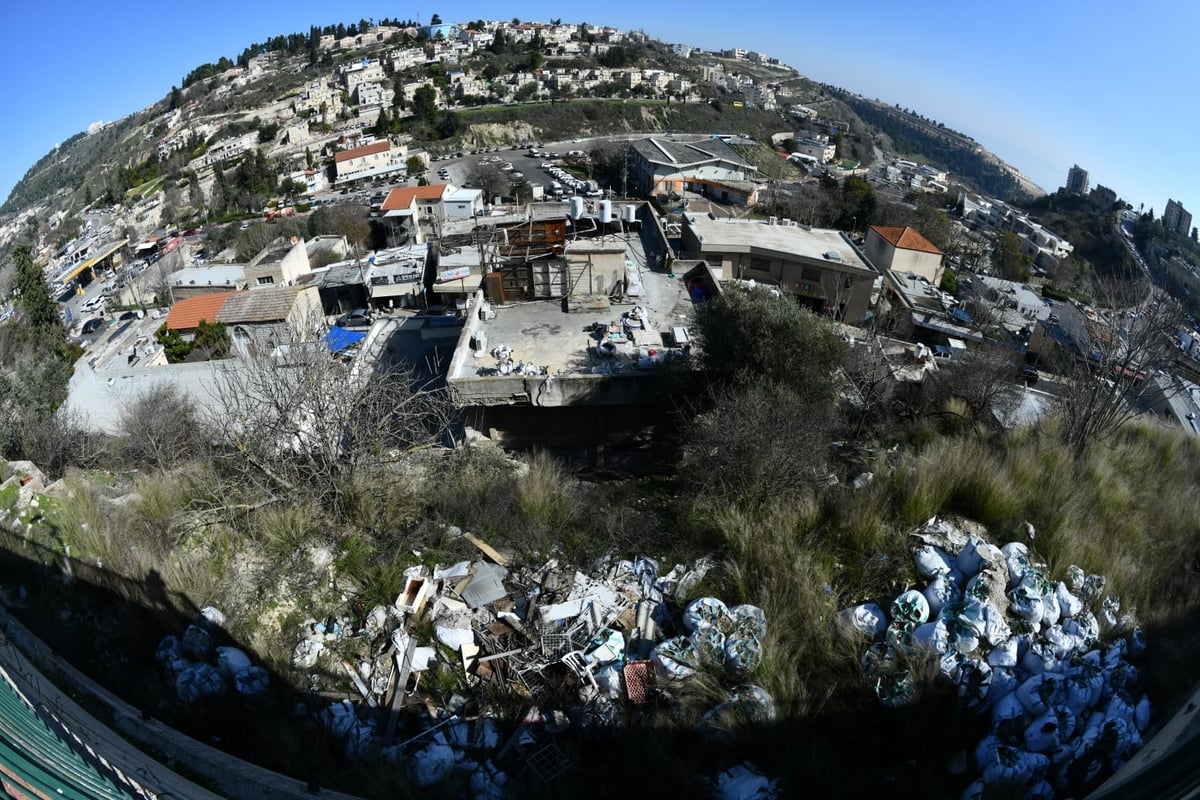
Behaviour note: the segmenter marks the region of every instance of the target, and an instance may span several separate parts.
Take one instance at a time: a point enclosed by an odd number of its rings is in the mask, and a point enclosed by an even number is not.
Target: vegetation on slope
[[[1200,498],[1190,487],[1200,463],[1200,446],[1180,433],[1147,425],[1126,426],[1104,445],[1076,450],[1052,420],[1035,429],[1006,434],[989,423],[988,404],[963,393],[963,381],[931,386],[920,400],[895,397],[872,406],[866,425],[855,408],[835,402],[844,345],[824,321],[761,293],[709,302],[699,324],[713,346],[696,373],[680,375],[679,396],[691,398],[675,444],[679,470],[650,478],[574,474],[546,453],[529,453],[518,463],[494,447],[478,446],[400,459],[353,431],[358,410],[372,431],[380,427],[368,397],[337,403],[358,456],[343,465],[315,453],[302,459],[248,442],[236,451],[211,450],[202,437],[167,435],[181,424],[192,434],[204,424],[186,397],[150,396],[133,408],[105,456],[110,472],[68,474],[66,494],[44,500],[25,541],[8,540],[4,585],[22,584],[28,599],[20,614],[70,658],[167,722],[204,737],[219,736],[229,750],[307,779],[377,798],[408,790],[404,770],[382,761],[354,765],[322,731],[291,717],[297,703],[311,704],[308,675],[288,663],[300,624],[307,616],[360,613],[399,594],[405,567],[477,557],[472,547],[445,527],[455,524],[517,554],[518,563],[540,564],[550,555],[584,567],[600,556],[650,554],[672,563],[715,551],[721,564],[694,592],[762,605],[769,619],[764,665],[753,678],[776,698],[775,722],[729,721],[728,735],[701,734],[702,719],[722,693],[720,675],[708,672],[642,711],[639,724],[619,729],[576,729],[559,740],[577,768],[563,783],[544,785],[527,775],[512,786],[528,796],[612,796],[601,777],[617,757],[639,777],[641,792],[704,791],[703,775],[746,758],[783,777],[786,791],[862,796],[876,794],[882,779],[897,795],[951,795],[962,788],[943,766],[980,723],[935,684],[910,709],[884,710],[858,674],[859,644],[837,633],[831,617],[849,603],[890,598],[918,580],[907,553],[906,531],[935,514],[961,515],[984,524],[997,543],[1024,536],[1024,521],[1037,528],[1031,548],[1060,577],[1069,563],[1109,576],[1108,590],[1148,628],[1148,688],[1160,709],[1177,702],[1200,657],[1191,633],[1200,599],[1189,567],[1200,559]],[[208,603],[225,610],[232,636],[274,672],[275,693],[256,705],[229,700],[197,710],[177,704],[171,681],[157,676],[152,647]],[[455,666],[431,672],[422,684],[436,705],[471,692]],[[505,716],[522,712],[515,697],[486,693],[484,703]],[[65,588],[59,577],[68,547],[76,583]],[[747,331],[741,343],[710,337],[730,329]],[[866,470],[876,479],[856,490],[850,480]],[[860,382],[859,410],[873,401]],[[337,676],[321,675],[320,686],[339,685]]]
[[[888,136],[891,140],[895,152],[933,163],[953,173],[956,179],[966,181],[987,195],[1007,199],[1019,198],[1023,193],[1017,180],[996,161],[980,153],[978,145],[964,136],[908,112],[872,101],[842,90],[829,87],[829,91],[845,103],[865,122]]]

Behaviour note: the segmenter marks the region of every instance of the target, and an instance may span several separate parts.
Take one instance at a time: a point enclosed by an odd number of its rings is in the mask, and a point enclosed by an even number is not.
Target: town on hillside
[[[137,154],[14,213],[0,228],[19,273],[0,308],[4,329],[66,330],[58,355],[72,360],[58,414],[89,447],[165,430],[219,431],[220,504],[205,506],[191,485],[155,528],[164,550],[109,543],[126,558],[220,547],[243,585],[242,608],[268,607],[274,663],[311,685],[288,714],[319,723],[348,759],[403,761],[421,788],[461,779],[475,797],[505,797],[503,786],[547,786],[591,756],[555,737],[566,729],[657,731],[648,720],[725,692],[688,730],[715,748],[742,724],[775,722],[776,700],[753,682],[779,608],[840,624],[863,646],[848,671],[826,641],[798,647],[889,709],[919,706],[913,643],[925,635],[954,699],[996,715],[995,729],[957,774],[986,782],[1009,725],[1035,731],[1005,792],[1092,789],[1141,745],[1151,707],[1131,661],[1145,650],[1140,629],[1094,565],[1053,582],[1032,523],[1006,510],[993,512],[1021,541],[926,513],[924,489],[876,474],[888,457],[944,431],[1039,437],[1044,425],[1077,461],[1133,421],[1200,439],[1200,271],[1192,215],[1172,198],[1161,218],[1128,205],[1076,164],[1050,195],[983,150],[996,191],[926,154],[890,150],[884,126],[896,124],[977,156],[975,143],[926,119],[813,84],[767,53],[739,49],[711,52],[601,25],[486,20],[447,22],[342,25],[251,48],[242,60],[202,66],[138,118],[98,124],[71,148],[111,137]],[[237,608],[210,606],[161,642],[152,657],[186,710],[224,695],[252,704],[278,676],[232,645]],[[585,564],[555,538],[577,524],[579,553],[601,538],[580,519],[599,517],[612,543],[671,549],[670,535],[644,521],[696,528],[691,539],[794,573],[813,586],[763,599],[742,596],[753,580],[705,555],[679,563],[610,552]],[[838,525],[873,531],[847,510],[855,497],[883,491],[906,514],[924,590],[906,584],[895,550],[863,553],[857,540],[811,565],[777,555]],[[1,486],[21,508],[0,515],[15,536],[58,535],[46,516],[77,488],[21,460]],[[144,514],[151,470],[205,449],[176,431],[126,458],[113,480],[138,487],[102,506]],[[778,797],[780,766],[738,762],[714,783],[720,797]],[[522,529],[526,551],[450,524],[424,525],[419,508]],[[1075,714],[1100,713],[1085,731],[1041,700],[1060,671],[1083,686]],[[692,471],[671,490],[694,499],[693,513],[667,519],[654,492],[674,469]],[[792,488],[836,500],[793,505],[790,527],[754,516]],[[409,458],[432,477],[417,499],[402,496],[396,469]],[[846,565],[872,600],[817,579]],[[302,563],[306,581],[260,579],[275,565]],[[19,380],[0,385],[0,409],[17,417]],[[945,490],[944,502],[987,511],[966,489]],[[273,777],[247,774],[241,796],[262,796]],[[338,541],[310,547],[303,534],[338,529]],[[71,548],[45,547],[71,578]],[[687,131],[662,124],[673,113],[695,113]],[[904,437],[870,439],[889,424],[910,425]],[[737,494],[722,517],[703,501]],[[280,509],[307,500],[322,507],[309,516]],[[547,453],[597,479],[585,486]],[[58,470],[81,454],[52,447]],[[774,462],[741,475],[737,458]],[[321,607],[270,595],[282,586]],[[222,537],[244,525],[251,548]],[[1050,756],[1084,766],[1050,773]],[[386,537],[405,524],[425,538]],[[347,574],[376,590],[350,590]],[[509,717],[482,712],[494,700]]]

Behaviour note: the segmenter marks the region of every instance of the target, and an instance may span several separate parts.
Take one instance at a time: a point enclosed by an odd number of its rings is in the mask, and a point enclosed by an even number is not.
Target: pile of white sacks
[[[1121,616],[1119,599],[1104,595],[1105,578],[1069,566],[1064,580],[1053,580],[1046,565],[1034,562],[1026,545],[1016,541],[999,548],[936,517],[912,534],[915,566],[927,585],[900,593],[887,610],[872,602],[842,610],[841,620],[873,641],[862,660],[862,672],[884,704],[899,706],[915,700],[916,690],[909,666],[931,656],[936,659],[941,679],[951,682],[964,706],[992,717],[991,730],[973,750],[978,777],[965,791],[963,798],[1009,797],[1046,798],[1080,789],[1117,770],[1140,746],[1151,714],[1137,668],[1129,661],[1145,652],[1144,640],[1130,615]]]

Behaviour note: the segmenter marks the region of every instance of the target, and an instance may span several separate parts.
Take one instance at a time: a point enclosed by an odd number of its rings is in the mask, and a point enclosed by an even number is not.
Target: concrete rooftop
[[[762,221],[734,219],[714,219],[707,215],[688,213],[686,222],[698,236],[704,252],[721,251],[748,252],[774,252],[793,260],[798,256],[814,260],[840,264],[851,269],[858,269],[875,274],[874,270],[838,230],[779,224],[773,225]],[[824,256],[828,252],[837,253],[841,262],[832,262]]]
[[[492,306],[496,318],[483,321],[474,318],[460,343],[448,379],[500,377],[492,351],[503,344],[511,347],[513,361],[545,368],[549,374],[606,375],[638,373],[637,356],[642,347],[663,351],[672,341],[669,334],[672,327],[689,325],[693,318],[692,304],[681,278],[653,271],[647,266],[640,240],[635,236],[610,236],[572,244],[587,249],[604,246],[625,246],[626,271],[630,278],[629,296],[624,302],[609,304],[602,299],[584,297],[567,312],[561,299]],[[622,316],[636,307],[646,308],[650,321],[647,329],[634,331],[632,339],[621,347],[616,357],[600,357],[593,352],[600,339],[592,330],[595,322],[622,329]],[[478,332],[486,335],[486,352],[477,357],[470,351],[471,325]]]

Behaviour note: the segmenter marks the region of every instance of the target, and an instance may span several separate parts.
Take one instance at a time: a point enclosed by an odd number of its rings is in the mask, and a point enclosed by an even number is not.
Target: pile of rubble
[[[263,695],[270,686],[269,674],[265,668],[255,665],[244,651],[230,646],[215,646],[212,632],[218,630],[225,622],[224,614],[213,607],[202,608],[200,623],[190,625],[181,638],[170,634],[162,639],[156,651],[156,660],[175,677],[176,692],[180,700],[186,703],[194,703],[205,697],[214,697],[224,694],[231,684],[238,694],[245,696]]]
[[[873,641],[862,660],[862,672],[884,704],[898,706],[914,702],[917,692],[911,666],[929,658],[936,659],[939,680],[952,684],[965,707],[991,716],[992,728],[973,751],[978,777],[965,791],[964,798],[1010,797],[1052,798],[1058,793],[1077,793],[1118,769],[1139,747],[1150,720],[1150,703],[1141,689],[1139,670],[1130,662],[1146,651],[1142,635],[1131,615],[1122,615],[1118,598],[1104,595],[1105,578],[1071,565],[1062,581],[1053,581],[1047,565],[1033,561],[1027,545],[1016,541],[998,547],[945,521],[933,519],[912,534],[916,570],[929,582],[922,591],[911,589],[895,598],[887,612],[878,604],[867,603],[841,611],[840,621]]]
[[[429,786],[453,776],[470,784],[475,798],[498,796],[510,772],[549,782],[572,765],[555,737],[571,728],[594,729],[624,725],[647,701],[669,697],[672,685],[703,670],[727,680],[728,697],[706,714],[702,726],[717,736],[739,721],[774,718],[774,702],[762,688],[746,683],[761,661],[767,621],[761,609],[746,605],[729,608],[720,599],[708,597],[684,603],[714,564],[709,558],[661,574],[654,559],[602,559],[588,575],[552,560],[538,568],[513,568],[502,554],[467,534],[487,560],[408,569],[405,587],[392,605],[363,609],[357,618],[347,615],[308,620],[293,653],[293,666],[310,672],[315,683],[322,674],[345,674],[357,693],[323,709],[318,716],[356,758],[387,758],[406,765],[417,785]],[[494,708],[504,705],[523,709],[515,730],[502,738]],[[461,693],[445,701],[447,671]],[[437,693],[421,689],[425,675],[442,689]],[[319,693],[338,700],[336,691]]]

